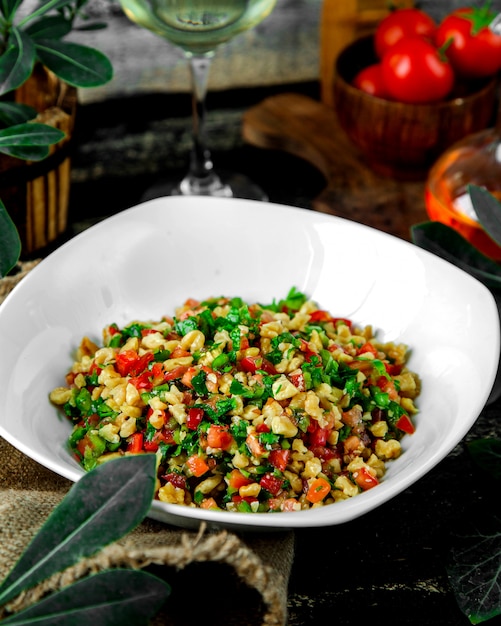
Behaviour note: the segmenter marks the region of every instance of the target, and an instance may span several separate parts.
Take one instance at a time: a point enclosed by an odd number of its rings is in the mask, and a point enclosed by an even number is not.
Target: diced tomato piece
[[[245,496],[243,497],[237,494],[234,494],[231,499],[234,503],[238,504],[242,502],[243,501],[249,503],[247,504],[252,504],[253,502],[257,502],[258,500],[256,497],[252,496]]]
[[[134,365],[137,361],[139,357],[135,350],[125,350],[118,353],[116,357],[116,369],[121,376],[125,376],[129,374]]]
[[[249,449],[250,453],[255,457],[261,456],[265,453],[265,449],[259,441],[258,436],[254,433],[250,433],[246,439],[246,444]]]
[[[304,377],[302,370],[298,370],[298,371],[293,372],[288,375],[290,381],[297,387],[299,391],[305,391],[306,389]]]
[[[139,390],[146,390],[148,391],[152,389],[153,385],[150,379],[150,371],[144,371],[138,376],[130,378],[130,383],[135,386]]]
[[[96,364],[94,360],[93,360],[89,369],[89,374],[95,374],[99,375],[102,370],[102,368],[97,364]]]
[[[183,374],[181,379],[181,383],[186,386],[192,388],[192,379],[195,377],[199,370],[195,367],[191,366],[186,369],[184,374]]]
[[[310,445],[315,446],[325,446],[327,442],[328,437],[330,433],[329,429],[317,427],[314,431],[309,434],[309,441]]]
[[[233,469],[230,473],[228,479],[228,483],[230,487],[238,490],[240,487],[248,485],[255,481],[245,476],[237,469]]]
[[[265,433],[270,432],[270,429],[268,425],[263,422],[257,426],[256,427],[256,432],[261,433]]]
[[[114,324],[112,324],[107,327],[106,332],[111,336],[112,336],[120,332],[119,328]]]
[[[281,491],[283,483],[283,479],[275,476],[270,473],[265,473],[260,480],[260,484],[262,488],[266,490],[270,493],[275,496]]]
[[[356,470],[353,474],[355,481],[360,488],[364,490],[367,490],[372,488],[379,484],[378,480],[367,468],[362,466],[359,470]]]
[[[281,505],[281,510],[285,512],[290,511],[294,511],[298,510],[298,500],[294,498],[286,498]]]
[[[143,433],[137,432],[131,435],[128,439],[127,452],[138,454],[143,450]]]
[[[193,407],[189,409],[187,417],[187,423],[186,421],[187,427],[191,430],[196,430],[202,420],[204,416],[204,409],[200,408]]]
[[[301,338],[300,341],[300,350],[304,355],[306,361],[310,361],[313,356],[318,356],[318,353],[314,351],[310,348],[309,344],[305,339]]]
[[[176,379],[181,378],[185,374],[188,369],[188,366],[178,366],[172,370],[166,373],[165,372],[164,378],[163,378],[165,382],[169,382]]]
[[[207,443],[209,447],[222,449],[224,450],[231,446],[234,440],[232,436],[227,427],[219,425],[212,424],[209,428],[207,432]]]
[[[200,504],[200,508],[205,509],[217,509],[219,508],[214,498],[210,497],[211,498],[204,498]]]
[[[152,328],[145,328],[141,329],[141,335],[142,337],[159,332],[159,331],[156,330]]]
[[[380,376],[376,381],[376,385],[385,393],[387,393],[390,400],[398,400],[398,393],[395,387],[394,380],[388,379],[384,376]]]
[[[270,451],[269,459],[270,463],[275,467],[281,471],[285,470],[289,461],[290,455],[291,453],[289,449],[279,449]]]
[[[184,349],[179,346],[176,346],[172,352],[169,358],[173,359],[178,358],[187,357],[191,355],[192,354],[188,351]]]
[[[322,501],[329,494],[331,490],[331,486],[327,480],[321,477],[314,479],[308,489],[306,496],[306,499],[313,504]]]
[[[387,373],[392,376],[397,376],[401,373],[402,369],[402,365],[400,364],[394,364],[385,362],[384,364]]]
[[[374,345],[370,342],[365,342],[362,346],[358,348],[357,353],[359,355],[366,353],[370,353],[374,355],[376,357],[378,353],[378,352]]]
[[[412,434],[415,432],[415,428],[410,418],[407,414],[403,414],[396,422],[396,427],[404,432],[408,434]]]
[[[134,365],[130,371],[130,375],[136,376],[142,373],[148,366],[148,364],[155,358],[151,352],[146,352],[143,356],[139,357],[137,362]]]
[[[310,316],[310,321],[317,322],[327,322],[332,320],[331,316],[327,311],[323,310],[318,310],[309,314]]]
[[[186,463],[191,474],[196,477],[200,477],[208,471],[209,471],[209,467],[205,460],[201,456],[194,454],[187,459]]]
[[[264,358],[260,357],[254,357],[248,356],[242,358],[239,363],[242,370],[246,372],[254,373],[259,370],[265,371],[267,374],[273,375],[277,373],[275,367],[269,361]]]
[[[146,352],[143,356],[139,356],[135,350],[125,350],[118,353],[116,357],[116,368],[122,377],[128,375],[137,376],[143,372],[147,368],[148,364],[154,357],[151,352]]]
[[[150,452],[156,452],[158,449],[160,443],[164,443],[168,445],[172,445],[176,443],[172,431],[168,429],[163,429],[161,430],[157,430],[150,439],[144,439],[143,447],[145,451]]]

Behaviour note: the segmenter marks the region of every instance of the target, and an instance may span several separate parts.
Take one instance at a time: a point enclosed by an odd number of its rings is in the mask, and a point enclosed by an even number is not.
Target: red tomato
[[[317,310],[311,313],[310,314],[310,321],[315,322],[315,321],[320,322],[327,322],[332,320],[332,317],[327,311],[323,310]]]
[[[353,86],[373,96],[381,98],[388,98],[388,93],[383,79],[381,62],[376,64],[373,64],[363,69],[357,74],[353,80]]]
[[[143,447],[143,434],[138,432],[131,434],[128,440],[127,451],[128,452],[137,454],[142,451]]]
[[[415,430],[414,426],[410,418],[407,414],[403,414],[396,423],[396,427],[408,434],[414,434]]]
[[[244,372],[254,373],[258,370],[262,370],[271,375],[276,374],[276,371],[272,363],[261,357],[257,357],[245,356],[240,361],[240,367]]]
[[[400,102],[416,104],[420,104],[436,102],[444,99],[451,92],[454,82],[454,73],[449,63],[440,59],[439,53],[433,45],[417,38],[402,39],[385,54],[382,63],[384,80],[391,97]]]
[[[495,14],[490,12],[486,6],[478,8],[470,7],[459,9],[445,17],[438,27],[435,37],[435,43],[437,47],[444,47],[444,51],[455,71],[463,77],[470,78],[488,77],[496,74],[501,67],[501,36],[492,32],[488,27]]]
[[[385,53],[394,45],[404,38],[415,37],[421,38],[430,42],[433,41],[436,25],[433,19],[426,13],[416,8],[402,8],[392,12],[380,22],[376,30],[374,40],[375,48],[377,56],[382,59]]]
[[[230,473],[228,480],[229,486],[234,489],[240,489],[240,487],[245,486],[251,484],[253,480],[244,476],[238,469],[233,469]]]
[[[369,472],[363,465],[360,469],[355,471],[353,475],[355,481],[361,489],[366,490],[370,489],[378,485],[379,483],[378,479]]]
[[[191,407],[188,412],[186,424],[190,430],[196,430],[202,420],[204,416],[204,410],[200,408]]]
[[[266,490],[270,493],[275,496],[281,491],[283,483],[283,479],[277,477],[270,473],[267,473],[262,476],[260,483],[261,487]]]
[[[270,451],[269,459],[270,463],[275,467],[281,471],[285,471],[290,457],[290,453],[291,453],[289,449],[279,449]]]
[[[226,427],[224,426],[212,424],[209,428],[207,432],[207,443],[209,447],[214,448],[226,449],[233,443],[233,438]]]

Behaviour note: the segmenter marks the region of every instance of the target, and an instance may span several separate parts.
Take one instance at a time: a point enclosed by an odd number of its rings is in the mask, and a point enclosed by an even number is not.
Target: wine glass
[[[163,183],[147,191],[144,199],[167,195],[204,195],[224,197],[240,197],[265,200],[266,196],[260,188],[242,175],[236,174],[223,177],[214,171],[211,155],[205,141],[205,104],[210,66],[217,47],[240,33],[253,27],[263,20],[274,8],[276,0],[120,0],[123,11],[130,20],[171,42],[182,50],[189,63],[192,83],[193,119],[193,145],[191,150],[188,173],[179,184]]]

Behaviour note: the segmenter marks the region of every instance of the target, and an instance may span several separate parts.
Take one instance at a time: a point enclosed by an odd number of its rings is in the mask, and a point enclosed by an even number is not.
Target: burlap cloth
[[[10,603],[9,611],[18,611],[52,590],[58,589],[93,572],[112,567],[126,567],[146,569],[167,581],[173,590],[166,604],[152,622],[153,626],[171,626],[201,624],[253,625],[257,624],[284,625],[287,620],[287,586],[294,553],[294,536],[292,532],[238,534],[223,530],[211,530],[202,525],[198,531],[179,529],[147,518],[140,526],[120,541],[110,545],[93,557],[85,559]],[[0,580],[6,576],[38,529],[73,484],[35,462],[0,437]],[[0,281],[0,304],[6,294],[19,280],[11,281],[8,288],[4,279]]]

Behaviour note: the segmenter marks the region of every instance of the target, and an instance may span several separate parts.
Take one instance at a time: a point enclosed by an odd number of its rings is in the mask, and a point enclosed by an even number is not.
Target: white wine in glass
[[[183,50],[191,68],[193,107],[193,142],[188,173],[181,182],[174,185],[161,185],[152,191],[149,197],[157,195],[206,195],[226,197],[242,197],[256,199],[266,199],[264,193],[250,181],[241,175],[228,176],[224,181],[214,170],[210,152],[205,141],[205,103],[210,65],[217,47],[240,33],[253,27],[263,20],[274,8],[276,0],[119,0],[127,17],[137,24],[166,39]]]

